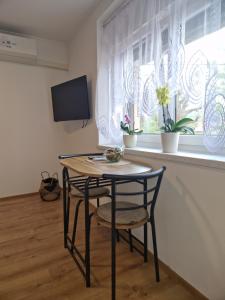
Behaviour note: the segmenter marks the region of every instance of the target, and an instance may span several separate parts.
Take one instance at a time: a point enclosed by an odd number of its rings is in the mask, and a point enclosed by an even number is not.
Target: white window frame
[[[203,140],[203,135],[180,135],[179,144],[179,150],[182,151],[192,152],[203,153],[207,153],[207,150],[204,145]],[[138,144],[137,142],[138,147],[148,148],[159,149],[161,148],[161,138],[160,134],[143,134],[138,136]]]

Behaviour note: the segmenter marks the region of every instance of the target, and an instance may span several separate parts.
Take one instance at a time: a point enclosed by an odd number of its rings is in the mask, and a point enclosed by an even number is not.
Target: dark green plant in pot
[[[183,118],[175,122],[171,117],[169,112],[168,105],[170,103],[169,90],[168,86],[164,86],[156,89],[156,92],[159,103],[162,107],[163,115],[163,121],[164,125],[160,128],[163,132],[168,133],[173,133],[177,132],[185,134],[194,134],[194,129],[188,125],[194,122],[194,120],[188,117]]]

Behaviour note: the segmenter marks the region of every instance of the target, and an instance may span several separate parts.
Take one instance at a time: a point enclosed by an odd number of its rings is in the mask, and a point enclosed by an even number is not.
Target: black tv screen
[[[77,78],[55,86],[51,87],[52,99],[53,109],[54,121],[59,122],[57,121],[80,120],[85,120],[90,119],[89,102],[88,98],[87,79],[86,75],[81,77]]]

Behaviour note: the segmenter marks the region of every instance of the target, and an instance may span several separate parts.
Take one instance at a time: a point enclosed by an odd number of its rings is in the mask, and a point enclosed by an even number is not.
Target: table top
[[[126,175],[139,174],[149,172],[153,169],[149,166],[146,166],[142,164],[128,160],[121,159],[119,162],[113,163],[106,161],[95,161],[90,159],[86,156],[76,157],[68,158],[60,160],[60,163],[65,167],[81,175],[93,177],[102,177],[103,174]]]

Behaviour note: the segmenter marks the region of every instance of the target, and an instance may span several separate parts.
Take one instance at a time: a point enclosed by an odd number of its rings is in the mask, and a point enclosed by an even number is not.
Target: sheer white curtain
[[[207,57],[202,45],[193,42],[221,28],[223,14],[222,10],[225,0],[130,0],[123,3],[102,26],[99,51],[96,110],[96,120],[99,133],[100,143],[117,144],[122,143],[122,134],[120,128],[120,122],[126,113],[131,114],[134,104],[140,116],[144,115],[151,118],[159,108],[157,102],[155,90],[158,86],[167,84],[171,92],[171,98],[176,100],[178,96],[187,100],[184,104],[190,106],[191,111],[203,106],[210,108],[212,101],[219,101],[220,105],[219,116],[224,99],[216,97],[218,91],[216,86],[212,84],[212,88],[208,92],[210,82],[218,71]],[[213,150],[212,144],[215,144],[215,138],[222,134],[214,125],[215,117],[209,121],[208,113],[206,108],[204,125],[206,145]],[[171,103],[172,116],[174,116],[176,103]],[[219,144],[224,141],[220,137]],[[214,126],[213,132],[209,130]],[[220,89],[220,94],[224,94]]]

